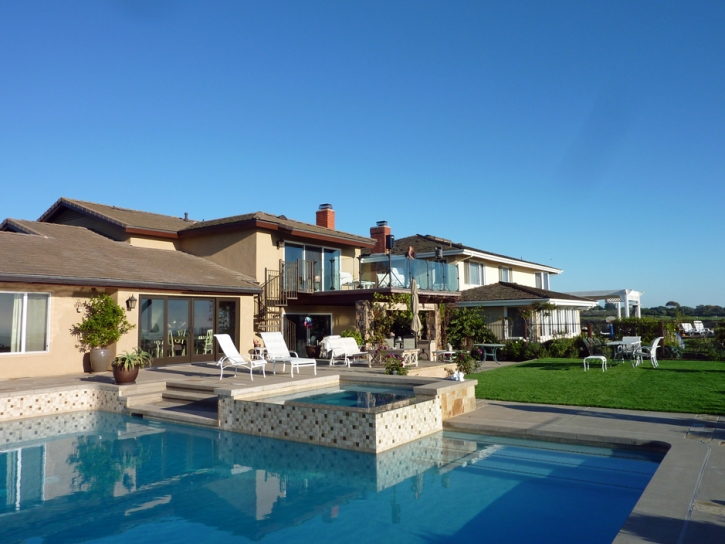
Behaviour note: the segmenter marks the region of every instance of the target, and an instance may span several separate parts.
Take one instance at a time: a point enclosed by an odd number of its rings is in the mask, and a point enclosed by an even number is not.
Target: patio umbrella
[[[411,328],[415,335],[417,346],[417,340],[419,333],[422,329],[422,325],[419,316],[419,302],[417,285],[415,279],[411,279],[411,309],[413,314],[412,319]]]

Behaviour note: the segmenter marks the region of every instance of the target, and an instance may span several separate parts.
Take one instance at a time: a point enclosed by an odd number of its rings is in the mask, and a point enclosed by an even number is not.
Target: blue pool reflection
[[[0,543],[19,542],[246,542],[250,541],[281,542],[373,541],[378,542],[611,542],[657,468],[661,456],[654,454],[512,440],[454,433],[440,433],[377,455],[157,422],[98,412],[63,415],[1,424],[0,434],[10,441],[0,445],[0,517]]]

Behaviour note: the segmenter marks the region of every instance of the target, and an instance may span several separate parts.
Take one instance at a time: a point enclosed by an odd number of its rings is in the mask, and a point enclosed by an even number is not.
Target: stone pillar
[[[355,303],[356,326],[362,336],[364,341],[367,342],[370,331],[372,318],[372,305],[370,301],[364,300],[357,300]]]

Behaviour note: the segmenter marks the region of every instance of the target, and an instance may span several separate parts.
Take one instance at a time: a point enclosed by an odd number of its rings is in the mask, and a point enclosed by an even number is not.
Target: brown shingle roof
[[[373,239],[319,226],[290,219],[283,215],[277,216],[259,211],[258,212],[200,222],[189,225],[181,232],[190,233],[210,228],[235,225],[242,226],[246,223],[259,222],[270,223],[299,235],[312,234],[332,238],[337,238],[357,246],[372,247],[375,243]]]
[[[503,258],[518,261],[522,263],[549,268],[556,268],[551,266],[524,260],[475,248],[459,243],[455,243],[449,240],[429,235],[423,235],[417,234],[412,236],[396,239],[395,247],[392,251],[393,254],[405,254],[409,246],[413,247],[416,253],[433,253],[436,247],[442,247],[444,252],[453,249],[468,250]]]
[[[0,253],[4,258],[0,259],[0,281],[15,281],[62,284],[152,288],[205,292],[236,293],[257,293],[259,289],[251,277],[228,269],[207,260],[178,251],[135,247],[123,242],[116,242],[81,227],[17,220],[7,220],[3,225],[32,234],[13,232],[0,232]]]
[[[147,212],[123,208],[62,197],[41,216],[38,221],[48,221],[61,207],[66,207],[76,211],[102,219],[123,228],[132,228],[168,232],[177,232],[187,227],[195,222],[182,218]]]
[[[501,282],[493,284],[474,288],[462,291],[460,301],[465,302],[481,301],[526,300],[537,299],[546,300],[550,299],[579,301],[589,303],[593,302],[589,299],[578,297],[573,295],[546,290],[507,282]]]

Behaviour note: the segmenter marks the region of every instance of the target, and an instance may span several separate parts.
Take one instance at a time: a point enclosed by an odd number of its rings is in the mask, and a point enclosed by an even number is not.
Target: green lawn
[[[590,370],[584,373],[581,359],[543,359],[467,376],[478,380],[476,398],[548,404],[555,404],[688,413],[701,413],[725,415],[725,362],[695,361],[661,361],[658,369],[653,369],[648,362],[633,369],[629,363],[617,365],[602,373],[601,365],[590,365]]]

